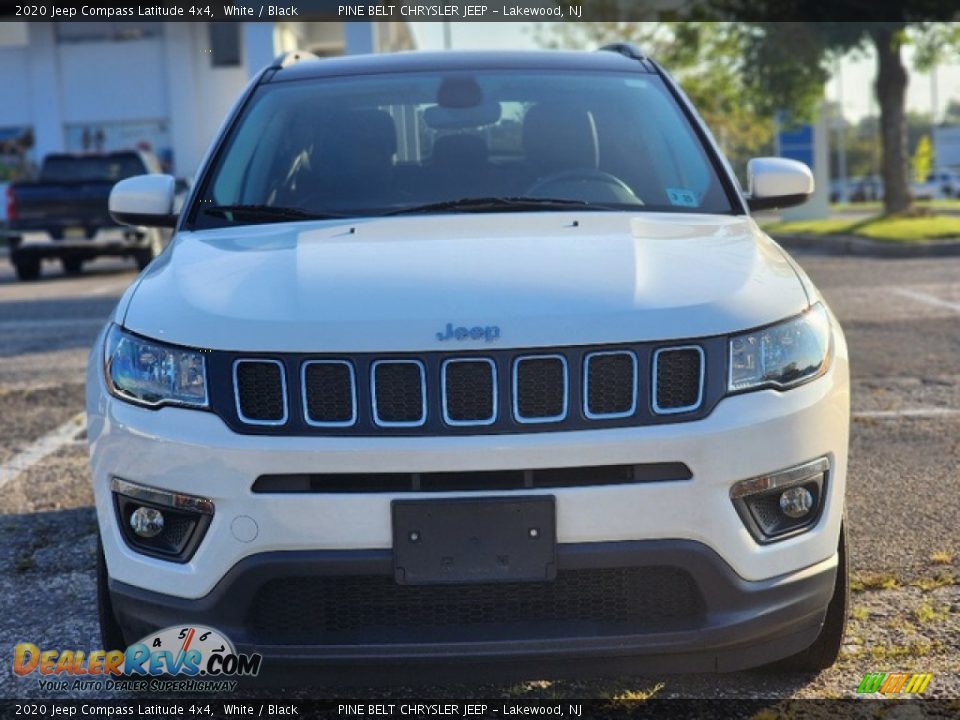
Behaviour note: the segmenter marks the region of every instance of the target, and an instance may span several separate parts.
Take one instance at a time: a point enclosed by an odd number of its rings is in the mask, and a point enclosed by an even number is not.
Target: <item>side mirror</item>
[[[751,158],[747,166],[748,190],[747,202],[751,210],[780,209],[800,205],[807,201],[814,190],[814,179],[811,171],[806,164],[793,160],[776,157]]]
[[[154,227],[175,227],[178,215],[174,212],[175,186],[176,181],[172,176],[159,174],[151,174],[131,177],[114,184],[109,197],[109,211],[114,220],[121,224]]]

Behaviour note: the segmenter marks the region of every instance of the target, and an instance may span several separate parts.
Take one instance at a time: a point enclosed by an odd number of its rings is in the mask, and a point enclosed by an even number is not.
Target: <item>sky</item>
[[[861,52],[858,57],[849,56],[840,63],[840,83],[836,76],[826,86],[826,98],[835,102],[842,91],[844,116],[852,123],[867,115],[877,114],[873,91],[873,82],[875,75],[875,60],[871,54]],[[475,22],[450,23],[453,49],[528,49],[537,47],[533,35],[534,23],[515,22],[476,23]],[[960,101],[960,61],[940,66],[937,72],[936,86],[940,116],[950,99]],[[932,110],[932,85],[929,73],[915,73],[911,68],[907,103],[908,109],[927,114]],[[443,49],[443,22],[411,23],[421,49]],[[911,50],[907,47],[905,54],[907,66],[911,67]]]

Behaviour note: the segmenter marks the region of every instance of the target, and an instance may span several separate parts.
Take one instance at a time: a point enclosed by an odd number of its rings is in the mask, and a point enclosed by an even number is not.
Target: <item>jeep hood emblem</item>
[[[487,342],[491,342],[500,338],[501,332],[499,326],[476,326],[470,327],[462,326],[454,327],[451,323],[447,323],[445,329],[435,334],[438,341],[456,340],[460,341],[467,340],[479,340],[483,339]]]

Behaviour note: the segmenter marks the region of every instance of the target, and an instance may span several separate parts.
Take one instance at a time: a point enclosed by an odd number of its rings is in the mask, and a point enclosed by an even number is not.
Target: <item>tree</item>
[[[889,213],[900,212],[910,207],[905,103],[908,75],[902,56],[903,46],[917,40],[922,64],[960,42],[956,26],[934,20],[951,20],[956,14],[955,3],[938,0],[915,0],[909,3],[896,0],[705,0],[707,12],[718,19],[744,19],[748,30],[744,35],[745,66],[752,68],[749,84],[772,107],[786,108],[801,116],[811,114],[815,98],[821,97],[830,62],[835,58],[852,50],[869,46],[874,50],[877,62],[876,95],[880,111],[880,129],[885,210]],[[858,22],[835,22],[836,17],[858,18]]]

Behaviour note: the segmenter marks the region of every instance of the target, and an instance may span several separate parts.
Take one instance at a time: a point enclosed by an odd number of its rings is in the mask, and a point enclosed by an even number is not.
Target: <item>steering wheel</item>
[[[590,169],[586,168],[556,172],[538,180],[527,190],[527,194],[533,196],[551,186],[562,183],[579,182],[584,182],[604,184],[611,187],[620,198],[627,201],[639,199],[632,190],[624,181],[612,174],[598,169]]]

